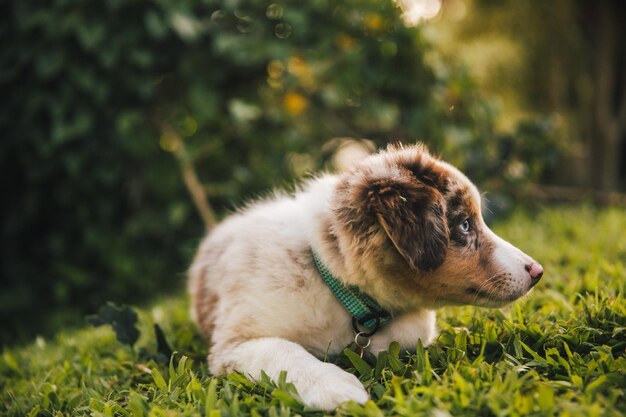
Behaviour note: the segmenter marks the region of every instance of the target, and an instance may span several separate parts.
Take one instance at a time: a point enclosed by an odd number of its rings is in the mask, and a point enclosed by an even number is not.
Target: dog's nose
[[[529,274],[531,278],[531,284],[532,286],[536,285],[543,275],[544,271],[542,266],[536,262],[532,262],[532,263],[525,265],[525,269]]]

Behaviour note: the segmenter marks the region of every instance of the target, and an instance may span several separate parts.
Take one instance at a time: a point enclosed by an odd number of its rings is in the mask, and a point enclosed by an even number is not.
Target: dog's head
[[[385,151],[368,158],[341,178],[333,204],[336,222],[333,226],[341,252],[349,258],[360,263],[363,271],[375,271],[374,276],[384,278],[396,289],[396,294],[405,292],[419,298],[421,303],[436,306],[448,304],[471,304],[494,307],[501,306],[526,294],[539,280],[544,272],[541,265],[512,245],[495,235],[486,225],[481,214],[481,199],[478,190],[459,170],[429,154],[422,145],[403,147],[392,146]]]

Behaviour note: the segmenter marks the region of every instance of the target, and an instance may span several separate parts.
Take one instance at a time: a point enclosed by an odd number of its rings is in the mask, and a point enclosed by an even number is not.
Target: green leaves
[[[133,309],[128,306],[118,306],[111,302],[107,302],[106,305],[102,306],[96,315],[88,316],[87,321],[94,326],[110,325],[113,329],[119,342],[133,347],[139,336],[139,331],[136,327],[137,319],[137,314]]]
[[[347,357],[359,374],[364,376],[368,376],[372,373],[372,368],[356,353],[350,349],[347,348],[343,350],[343,354]]]
[[[154,369],[151,374],[154,382],[157,388],[161,390],[166,391],[168,390],[168,385],[165,380],[161,374],[158,370],[159,369]]]
[[[330,165],[340,137],[369,138],[382,147],[389,141],[425,141],[437,152],[441,151],[476,181],[489,180],[493,188],[505,188],[502,172],[525,172],[538,177],[543,155],[551,154],[547,128],[520,126],[519,133],[532,147],[495,132],[494,113],[465,69],[438,56],[418,29],[403,26],[397,4],[391,0],[304,1],[288,0],[274,3],[256,0],[106,1],[87,5],[79,0],[52,0],[43,8],[33,1],[4,2],[1,38],[10,40],[0,50],[2,95],[0,164],[6,172],[25,173],[0,178],[13,197],[3,204],[7,246],[2,258],[10,275],[0,311],[7,318],[0,339],[9,342],[60,327],[107,300],[131,303],[138,293],[145,298],[174,289],[176,280],[171,279],[188,263],[201,223],[181,181],[180,168],[172,157],[180,147],[164,130],[167,123],[182,140],[188,153],[178,161],[192,162],[218,215],[241,201]]]
[[[394,342],[371,363],[348,350],[336,360],[347,370],[356,374],[369,392],[372,400],[363,406],[354,404],[340,406],[337,416],[540,416],[553,415],[622,417],[626,404],[626,363],[624,331],[626,324],[623,265],[626,243],[620,240],[626,217],[622,210],[595,210],[558,207],[531,215],[517,213],[507,222],[496,225],[496,232],[515,243],[526,242],[525,250],[542,260],[548,274],[528,298],[504,311],[453,306],[439,311],[439,336],[431,347],[417,343],[414,352],[405,352]],[[134,314],[125,307],[109,304],[90,320],[100,325],[122,323],[121,342],[135,345],[133,350],[120,345],[117,333],[100,327],[62,332],[53,340],[40,339],[31,345],[4,349],[0,358],[0,414],[10,416],[65,415],[124,416],[141,417],[166,415],[197,416],[320,416],[324,413],[304,407],[287,373],[274,382],[265,375],[253,382],[238,372],[221,378],[209,374],[205,361],[207,346],[188,319],[188,302],[179,296]],[[159,317],[160,337],[140,337],[133,342],[135,329],[151,334],[154,324],[150,316]],[[580,240],[573,246],[564,229],[585,235],[602,232],[595,240]],[[175,354],[162,361],[155,352],[171,349],[169,343],[190,355]],[[589,288],[588,275],[598,275],[601,288]]]

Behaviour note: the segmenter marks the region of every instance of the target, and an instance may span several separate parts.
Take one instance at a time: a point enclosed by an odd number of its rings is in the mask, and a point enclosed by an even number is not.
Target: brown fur
[[[218,299],[217,295],[208,291],[204,285],[199,285],[194,294],[194,304],[197,310],[196,313],[198,325],[201,332],[204,337],[209,337],[213,331],[214,325],[214,307],[217,303]],[[200,270],[199,276],[203,276],[208,272],[206,267]]]
[[[387,151],[379,155],[384,161],[377,166],[368,160],[343,176],[337,188],[333,203],[336,218],[332,228],[332,238],[325,240],[352,263],[363,264],[361,268],[379,270],[379,275],[390,279],[398,285],[398,291],[413,294],[419,299],[427,298],[443,304],[474,303],[480,295],[488,294],[497,300],[502,288],[499,269],[493,261],[495,244],[482,218],[479,195],[472,183],[455,169],[430,155],[422,146],[406,148],[391,146]],[[472,232],[465,234],[459,231],[459,226],[467,219]],[[342,251],[339,242],[344,242]]]

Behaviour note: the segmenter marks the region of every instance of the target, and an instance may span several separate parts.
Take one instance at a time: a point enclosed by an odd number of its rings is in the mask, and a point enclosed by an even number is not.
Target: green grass
[[[434,345],[407,357],[394,345],[372,365],[348,356],[338,359],[360,377],[373,397],[365,406],[350,404],[340,406],[337,415],[380,416],[390,415],[423,416],[623,416],[626,409],[626,300],[626,214],[625,210],[559,207],[527,214],[519,212],[493,229],[540,261],[547,271],[542,282],[529,297],[502,311],[460,306],[439,311],[440,336]],[[320,411],[302,408],[291,385],[280,380],[277,385],[267,380],[254,384],[237,374],[222,378],[211,378],[204,363],[205,347],[188,318],[186,301],[183,296],[159,302],[154,308],[139,311],[140,338],[134,348],[118,343],[109,326],[62,333],[52,341],[37,340],[30,346],[5,349],[0,360],[0,414],[12,416],[31,415],[153,416],[322,415]],[[158,356],[151,323],[161,324],[170,344],[190,358],[177,354],[171,363]]]

